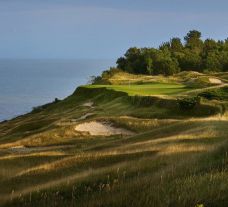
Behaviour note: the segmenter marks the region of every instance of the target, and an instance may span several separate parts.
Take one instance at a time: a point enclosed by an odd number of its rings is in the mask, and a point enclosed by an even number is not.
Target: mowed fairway
[[[179,93],[184,92],[191,90],[190,88],[189,88],[185,85],[181,84],[161,83],[140,84],[130,84],[130,83],[127,85],[89,85],[85,87],[90,88],[105,88],[117,91],[120,91],[125,92],[132,96],[135,95],[148,95],[146,96],[155,95],[175,95]]]

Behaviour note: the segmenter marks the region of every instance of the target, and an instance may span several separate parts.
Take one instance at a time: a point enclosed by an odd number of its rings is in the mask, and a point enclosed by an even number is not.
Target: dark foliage
[[[213,90],[205,91],[197,95],[204,98],[205,98],[209,100],[228,100],[228,87],[226,87],[222,88]]]
[[[60,102],[60,101],[62,101],[57,98],[55,98],[53,102],[45,104],[46,105],[36,106],[38,107],[33,107],[32,113],[37,113],[45,109],[54,104],[56,104]]]
[[[187,98],[181,99],[178,101],[180,109],[184,111],[186,110],[190,110],[194,109],[197,105],[198,104],[200,103],[200,98],[198,97],[190,97],[192,98]]]
[[[184,43],[182,43],[181,39],[176,37],[172,39],[168,42],[163,43],[158,49],[152,48],[141,48],[133,47],[127,50],[124,56],[119,58],[117,61],[117,67],[127,72],[136,74],[140,74],[157,75],[157,74],[170,75],[177,73],[181,71],[189,71],[187,70],[202,72],[228,71],[228,39],[221,41],[216,41],[212,39],[206,39],[204,42],[201,38],[201,33],[195,30],[191,30],[184,38]]]

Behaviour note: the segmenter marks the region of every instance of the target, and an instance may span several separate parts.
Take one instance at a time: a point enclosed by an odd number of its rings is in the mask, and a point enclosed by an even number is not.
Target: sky
[[[0,58],[53,58],[76,59],[81,58],[106,59],[114,59],[124,54],[127,49],[132,46],[141,47],[158,47],[162,42],[167,41],[172,37],[184,37],[189,30],[196,29],[201,31],[203,38],[226,39],[228,36],[228,0],[0,0]]]

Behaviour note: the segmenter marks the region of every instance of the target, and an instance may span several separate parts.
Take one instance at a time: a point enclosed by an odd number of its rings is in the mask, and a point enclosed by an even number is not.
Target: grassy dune
[[[213,87],[204,85],[202,95],[199,87],[190,87],[185,75],[181,74],[177,77],[164,78],[162,82],[127,85],[93,85],[80,87],[70,96],[62,101],[42,106],[30,113],[9,121],[0,123],[0,206],[84,206],[88,207],[99,206],[154,206],[158,207],[171,206],[196,206],[201,204],[206,207],[219,206],[224,207],[228,205],[228,159],[227,151],[228,147],[227,137],[228,133],[228,101],[227,96],[228,92],[226,84]],[[135,132],[130,136],[117,135],[109,136],[92,136],[88,133],[75,131],[75,126],[80,123],[88,122],[97,121],[110,124],[114,127],[119,127]],[[192,98],[193,94],[201,97],[199,102],[192,109],[180,109],[179,100]],[[137,81],[143,81],[149,77],[137,76]],[[213,77],[224,78],[224,74],[213,74]],[[153,77],[157,81],[159,77]],[[136,77],[131,76],[132,80]]]

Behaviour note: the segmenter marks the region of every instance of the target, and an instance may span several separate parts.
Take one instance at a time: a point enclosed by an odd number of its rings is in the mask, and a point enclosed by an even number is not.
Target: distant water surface
[[[110,67],[115,65],[115,60],[20,60],[0,59],[0,121],[12,118],[18,115],[31,111],[32,107],[41,105],[53,101],[55,97],[62,99],[73,92],[77,86],[87,83],[90,76],[99,74]]]

